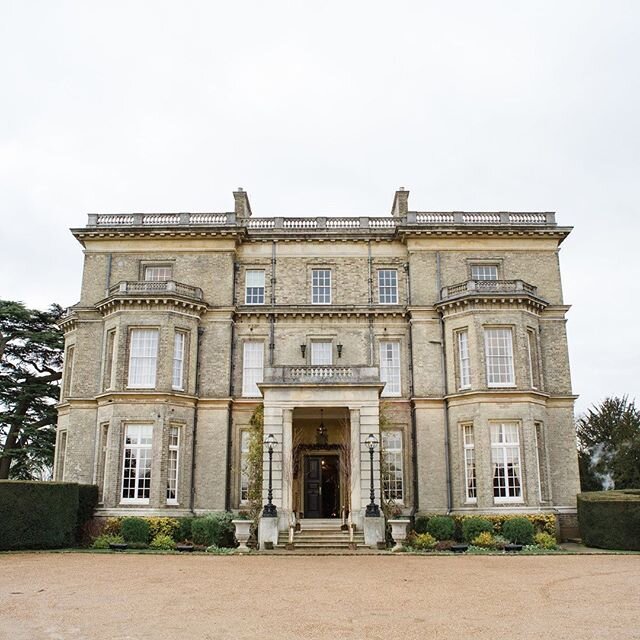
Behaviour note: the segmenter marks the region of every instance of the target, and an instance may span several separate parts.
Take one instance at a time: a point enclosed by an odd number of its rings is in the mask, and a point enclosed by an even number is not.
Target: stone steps
[[[348,549],[350,541],[349,532],[340,529],[341,521],[334,519],[301,520],[301,530],[294,533],[294,547],[297,549]],[[279,533],[278,547],[284,548],[288,543],[288,532],[284,531]],[[362,531],[354,531],[353,541],[359,546],[364,546],[364,535]]]

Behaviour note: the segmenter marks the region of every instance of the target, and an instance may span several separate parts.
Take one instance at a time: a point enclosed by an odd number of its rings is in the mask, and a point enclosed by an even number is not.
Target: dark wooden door
[[[322,475],[321,456],[305,456],[304,485],[304,496],[305,500],[304,511],[305,518],[318,518],[322,517],[322,497],[321,493],[322,481]]]

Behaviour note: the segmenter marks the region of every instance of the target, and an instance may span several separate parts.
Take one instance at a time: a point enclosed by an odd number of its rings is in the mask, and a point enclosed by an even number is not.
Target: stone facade
[[[80,300],[64,318],[66,361],[59,415],[56,478],[100,485],[100,514],[183,514],[242,508],[243,433],[257,404],[265,403],[265,432],[277,437],[273,460],[273,499],[279,510],[279,528],[285,528],[290,516],[344,516],[348,509],[360,524],[370,493],[370,454],[364,440],[375,434],[374,491],[379,503],[381,489],[402,513],[574,511],[578,480],[571,388],[558,251],[570,228],[558,226],[551,213],[449,213],[408,211],[408,191],[397,191],[391,216],[374,218],[254,218],[245,191],[238,190],[233,213],[90,215],[88,226],[71,230],[86,252]],[[320,470],[317,488],[309,481],[311,465],[328,463],[340,471]]]

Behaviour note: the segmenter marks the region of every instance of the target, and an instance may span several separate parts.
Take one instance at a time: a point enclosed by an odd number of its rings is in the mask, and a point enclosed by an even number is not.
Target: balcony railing
[[[386,231],[405,226],[420,227],[449,225],[460,226],[511,226],[515,225],[540,226],[556,226],[555,213],[551,212],[410,212],[404,217],[345,217],[329,216],[307,217],[254,217],[246,219],[238,219],[234,212],[217,213],[88,214],[88,227],[178,227],[211,226],[246,228],[252,231],[269,231],[274,230],[291,231],[333,230],[331,231],[365,230]]]
[[[537,297],[537,287],[520,280],[469,280],[464,282],[442,288],[440,294],[440,300],[442,301],[470,294],[515,294],[522,293]]]
[[[315,366],[293,366],[271,367],[265,368],[264,375],[264,382],[275,384],[372,384],[380,383],[379,369],[375,367],[357,366]]]
[[[109,289],[109,296],[142,296],[175,295],[200,301],[203,299],[203,293],[200,288],[181,283],[171,280],[165,281],[122,281]]]

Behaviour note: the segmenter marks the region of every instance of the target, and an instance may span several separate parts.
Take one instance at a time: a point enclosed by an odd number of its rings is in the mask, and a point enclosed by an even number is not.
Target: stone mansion
[[[571,228],[556,225],[554,213],[417,212],[408,209],[408,190],[397,190],[389,217],[254,217],[245,190],[236,190],[234,211],[221,213],[89,214],[87,226],[71,230],[85,251],[81,298],[60,321],[65,333],[65,361],[56,446],[55,479],[99,485],[101,515],[180,515],[242,509],[248,498],[247,462],[250,418],[259,403],[264,405],[264,435],[273,434],[272,486],[277,528],[285,530],[293,515],[300,521],[350,518],[361,527],[373,484],[376,503],[382,497],[403,513],[488,513],[548,511],[570,519],[579,485],[565,319],[558,253]],[[264,492],[266,500],[268,455],[264,451]],[[375,454],[372,459],[366,440],[372,433]]]

